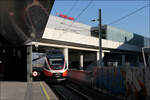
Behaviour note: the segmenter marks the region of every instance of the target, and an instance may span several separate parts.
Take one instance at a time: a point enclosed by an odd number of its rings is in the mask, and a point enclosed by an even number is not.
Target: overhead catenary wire
[[[148,4],[144,6],[140,8],[139,8],[132,12],[116,20],[108,24],[109,25],[115,24],[116,23],[132,15],[140,11],[145,8],[150,6],[150,4]]]
[[[74,2],[73,6],[71,8],[68,12],[67,15],[71,13],[74,8],[77,4],[79,0],[76,0],[76,2]]]
[[[65,14],[68,15],[69,15],[75,7],[77,4],[79,0],[76,0],[73,4],[69,11]],[[59,23],[64,24],[65,18]]]
[[[106,25],[111,25],[123,20],[124,19],[142,10],[145,8],[149,7],[150,5],[150,3],[146,5],[139,8],[132,12],[131,12],[128,14],[112,22]],[[80,13],[75,19],[76,20],[81,16],[84,11],[88,8],[93,0],[89,2],[91,3],[87,4],[89,5],[84,8],[86,9],[83,9]],[[72,24],[70,24],[71,28],[72,26],[73,25],[75,21],[74,20]],[[64,23],[63,22],[63,24],[64,24]]]
[[[140,11],[145,8],[148,7],[150,4],[148,4],[126,15],[126,16],[124,16],[108,24],[108,25],[111,25],[116,23]],[[93,0],[92,0],[88,3],[88,5],[79,13],[79,15],[74,19],[77,20],[83,13],[90,6]],[[74,24],[75,21],[72,22],[70,25],[64,23],[60,23],[64,25],[67,25],[67,26],[74,27],[72,26]],[[89,29],[81,28],[81,27],[77,27],[84,30],[88,30]],[[70,14],[70,11],[73,11],[71,10],[69,11]],[[76,5],[76,3],[74,5]],[[63,30],[65,30],[64,28]],[[72,6],[73,7],[73,6]],[[72,9],[72,8],[71,8]],[[73,29],[72,29],[73,30]],[[76,30],[75,31],[76,31]]]
[[[93,0],[91,0],[83,10],[76,16],[75,20],[76,20],[85,12],[88,7],[92,4]],[[76,1],[68,12],[67,14],[71,13],[71,12],[73,9],[77,4],[77,2],[80,0],[76,0]],[[64,20],[66,19],[62,20],[62,22],[60,22],[61,24],[66,25],[72,27],[72,25],[73,25],[75,21],[72,22],[71,25],[68,25],[64,23]],[[89,29],[81,28],[83,27],[77,27],[83,30],[88,30],[89,32]],[[78,30],[74,30],[74,32],[76,31]],[[64,29],[63,28],[63,30],[64,30]]]
[[[91,0],[83,10],[76,16],[75,20],[77,20],[79,17],[80,19],[80,17],[87,9],[92,3],[94,0]],[[73,25],[75,21],[73,21],[70,26],[72,26]]]
[[[77,4],[79,0],[76,0],[72,6],[66,14],[67,15],[69,15],[70,14]],[[61,22],[62,24],[65,19]]]
[[[81,15],[85,12],[88,7],[92,4],[93,0],[91,0],[83,10],[76,16],[75,20],[78,20],[76,19],[80,18]],[[85,30],[89,31],[91,30],[83,28],[81,27],[77,27],[83,30]],[[74,20],[69,26],[72,27],[73,27],[75,26],[71,26],[76,22]],[[78,34],[80,34],[76,31],[78,30],[73,30],[72,28],[72,31]],[[62,22],[61,23],[61,24],[66,25],[68,26],[68,25]],[[67,33],[67,30],[66,29],[62,29],[65,30]],[[64,21],[64,20],[63,19],[63,21]],[[57,30],[58,30],[58,29],[57,28]],[[61,30],[61,29],[60,28],[60,30]]]

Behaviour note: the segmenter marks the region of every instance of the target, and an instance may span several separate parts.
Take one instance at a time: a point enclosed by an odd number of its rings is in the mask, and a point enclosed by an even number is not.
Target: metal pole
[[[144,63],[145,67],[147,66],[145,56],[144,52],[144,48],[142,48],[142,51]]]
[[[32,73],[32,45],[28,45],[30,46],[27,46],[27,82],[31,82],[32,80],[32,75],[31,77]]]
[[[99,9],[99,67],[102,67],[102,40],[101,27],[101,21],[102,23],[101,18],[101,9]]]

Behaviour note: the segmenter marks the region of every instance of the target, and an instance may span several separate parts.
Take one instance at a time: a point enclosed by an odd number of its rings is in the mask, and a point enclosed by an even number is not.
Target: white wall
[[[89,45],[98,47],[99,45],[99,39],[95,37],[87,36],[79,34],[77,34],[73,32],[68,32],[60,30],[56,30],[51,28],[46,28],[42,38],[52,40],[56,40],[66,42],[81,44],[85,45]],[[126,50],[135,51],[139,51],[142,49],[138,47],[133,45],[126,44],[120,43],[122,42],[117,42],[109,40],[106,40],[102,39],[102,47],[105,48],[115,49]]]
[[[76,22],[72,22],[74,21],[66,19],[59,17],[50,15],[49,18],[48,22],[47,23],[46,28],[52,28],[58,30],[65,30],[71,32],[76,32],[74,33],[90,36],[91,35],[90,28],[91,30],[91,26],[84,24],[83,24]]]

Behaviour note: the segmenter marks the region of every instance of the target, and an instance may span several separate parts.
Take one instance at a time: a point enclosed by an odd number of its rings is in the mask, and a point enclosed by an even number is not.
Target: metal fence
[[[96,69],[94,76],[93,86],[94,88],[106,93],[112,95],[125,98],[125,99],[132,100],[149,100],[150,98],[150,68],[138,68],[134,67],[130,68],[125,67],[123,68],[105,67],[103,68],[96,68],[95,71]]]

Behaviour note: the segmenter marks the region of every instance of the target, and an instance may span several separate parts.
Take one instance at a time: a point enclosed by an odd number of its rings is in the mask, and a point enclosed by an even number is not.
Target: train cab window
[[[64,59],[62,58],[52,58],[50,59],[49,60],[50,68],[54,70],[59,70],[63,69],[64,65]]]
[[[64,65],[64,60],[60,58],[58,59],[49,59],[50,65]]]

